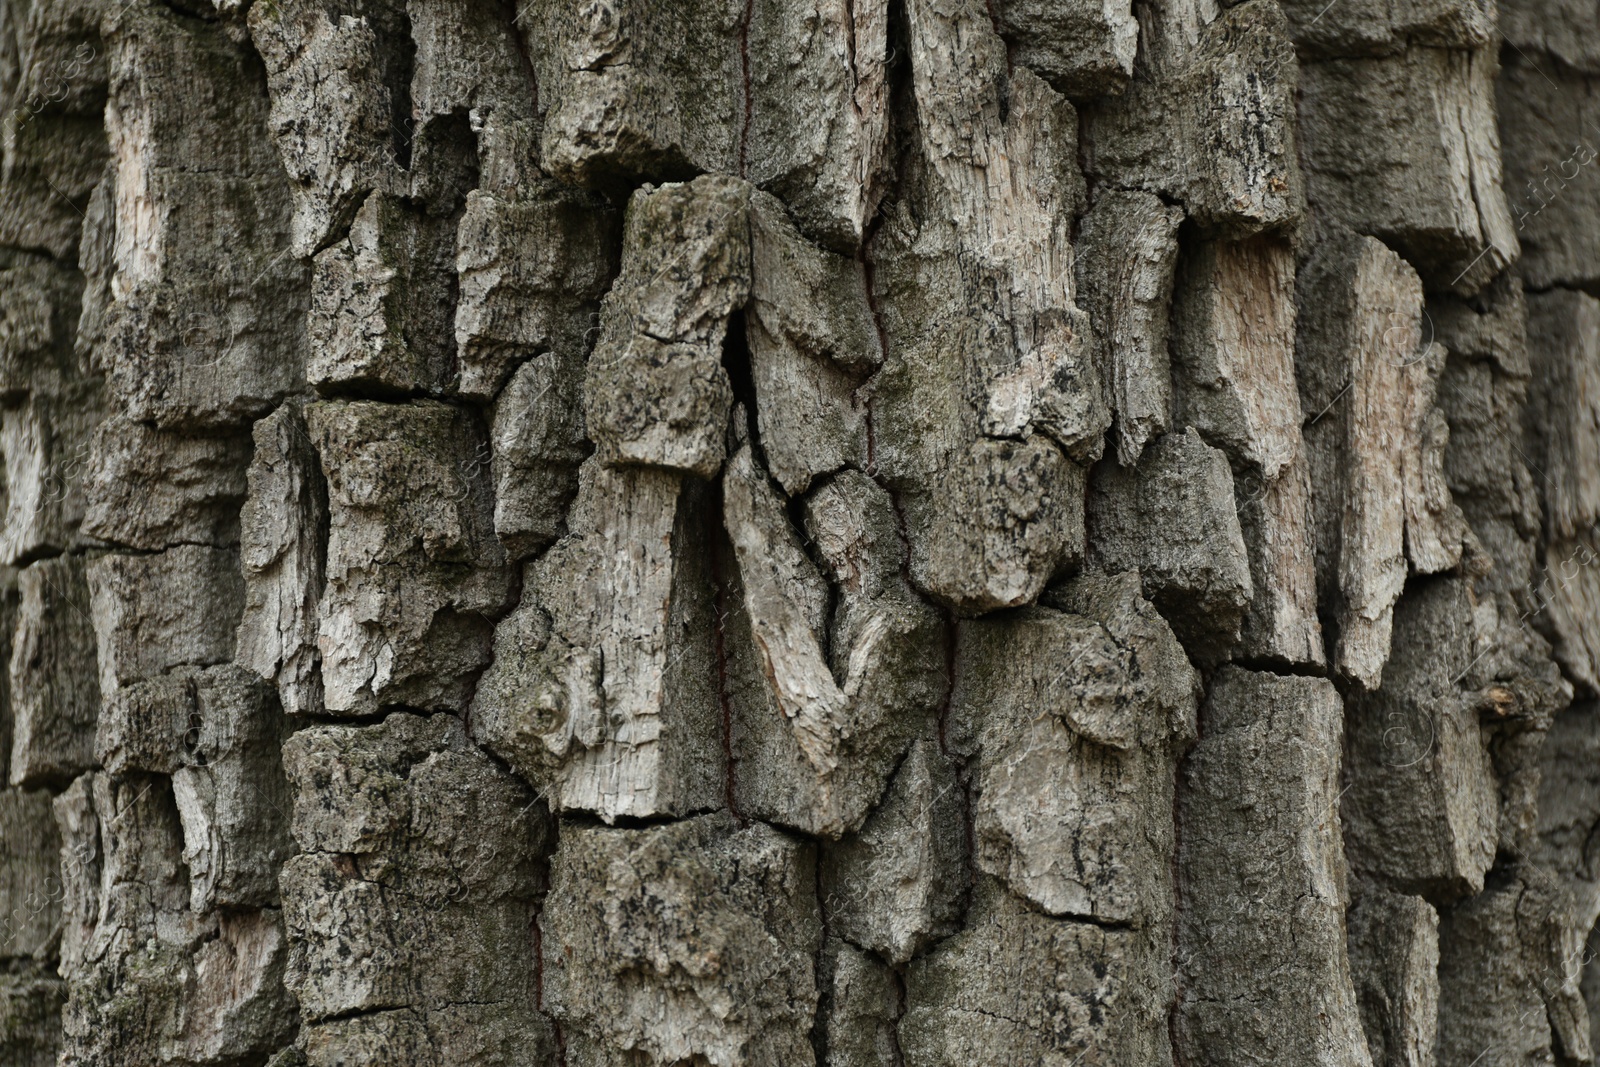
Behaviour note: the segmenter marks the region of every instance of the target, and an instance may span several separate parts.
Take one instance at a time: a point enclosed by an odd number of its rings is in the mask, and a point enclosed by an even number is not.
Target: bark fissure
[[[1585,954],[1600,910],[1600,212],[1600,25],[1574,0],[1406,5],[1000,0],[378,2],[76,0],[17,8],[0,34],[0,685],[0,1061],[20,1067],[310,1067],[455,1064],[1232,1067],[1589,1063],[1600,1031],[1600,967]]]

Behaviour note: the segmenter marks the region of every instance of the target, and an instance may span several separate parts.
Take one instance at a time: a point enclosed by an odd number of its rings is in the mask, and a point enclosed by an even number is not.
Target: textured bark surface
[[[1580,0],[641,0],[0,0],[0,1067],[1001,1067],[1587,1067],[1600,1043],[1600,127],[1600,11]]]

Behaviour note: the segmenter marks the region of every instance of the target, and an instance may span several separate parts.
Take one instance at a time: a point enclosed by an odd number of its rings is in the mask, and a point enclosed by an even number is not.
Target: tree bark
[[[203,0],[0,0],[0,753],[0,1063],[17,1067],[766,1067],[1073,1067],[1575,1067],[1594,1063],[1600,1017],[1600,513],[1600,13],[1580,0],[1238,0]]]

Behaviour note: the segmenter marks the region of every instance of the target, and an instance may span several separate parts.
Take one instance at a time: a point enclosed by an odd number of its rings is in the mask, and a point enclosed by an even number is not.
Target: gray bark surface
[[[0,1067],[1591,1067],[1600,1044],[1600,13],[1588,0],[649,0],[0,0]]]

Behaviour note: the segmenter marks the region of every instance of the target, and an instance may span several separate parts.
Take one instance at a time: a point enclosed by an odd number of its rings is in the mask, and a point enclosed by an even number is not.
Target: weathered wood
[[[1491,1055],[1508,1062],[1587,1062],[1592,1059],[1577,972],[1569,962],[1581,958],[1583,941],[1560,921],[1566,902],[1549,871],[1519,864],[1490,878],[1483,893],[1441,913],[1439,937],[1440,1015],[1438,1062],[1461,1062],[1464,1057]]]
[[[0,673],[0,752],[7,762],[8,780],[13,727],[12,716],[12,697],[9,665],[13,653],[15,632],[19,628],[20,598],[16,568],[0,567],[0,651],[7,663],[7,670]]]
[[[557,1020],[610,1053],[589,1062],[624,1063],[624,1050],[636,1050],[629,1059],[662,1066],[698,1057],[710,1062],[762,1062],[809,1065],[815,1062],[808,1031],[818,1001],[816,959],[821,933],[815,889],[815,850],[758,822],[741,828],[728,813],[716,813],[640,830],[586,826],[565,826],[552,866],[550,895],[540,921],[551,936],[544,949],[544,1004]]]
[[[237,908],[275,906],[278,901],[277,870],[292,851],[288,838],[289,796],[278,751],[283,738],[281,713],[271,688],[240,667],[230,665],[203,671],[187,679],[188,699],[176,702],[179,714],[165,738],[144,738],[148,751],[135,753],[136,740],[103,762],[171,773],[173,794],[184,838],[183,860],[188,869],[191,912],[204,913],[218,907]]]
[[[1547,997],[1547,1013],[1564,1054],[1574,1060],[1586,1049],[1592,1056],[1600,1007],[1595,983],[1600,971],[1595,962],[1594,925],[1600,914],[1600,876],[1587,843],[1600,819],[1594,778],[1597,752],[1596,707],[1591,700],[1576,703],[1554,718],[1549,739],[1540,754],[1541,774],[1538,796],[1538,840],[1529,851],[1534,860],[1533,871],[1548,872],[1560,890],[1553,894],[1557,912],[1539,933],[1556,944],[1556,958],[1543,961],[1547,969],[1540,974],[1541,990]]]
[[[309,406],[305,417],[328,485],[329,517],[326,580],[318,615],[325,708],[331,713],[366,714],[392,702],[425,708],[464,707],[475,675],[488,663],[492,618],[507,608],[511,585],[504,552],[492,529],[488,445],[474,417],[461,409],[431,401],[402,404],[331,401]]]
[[[91,503],[81,525],[84,535],[118,547],[155,551],[181,543],[227,546],[239,540],[239,509],[245,495],[251,444],[242,436],[202,438],[153,429],[129,419],[113,416],[98,423],[83,476]]]
[[[1587,842],[1600,822],[1600,804],[1594,784],[1600,740],[1594,732],[1596,704],[1584,700],[1555,717],[1548,739],[1540,754],[1541,772],[1538,800],[1538,840],[1532,855],[1540,866],[1548,870],[1563,884],[1572,901],[1568,920],[1573,929],[1586,936],[1600,916],[1600,858],[1592,855]]]
[[[1070,217],[1081,209],[1084,193],[1072,157],[1075,146],[1074,109],[1026,69],[1009,69],[1003,41],[989,29],[976,3],[917,2],[907,5],[922,151],[950,216],[969,286],[993,288],[992,305],[983,308],[983,319],[998,335],[974,352],[985,400],[978,419],[982,434],[997,437],[1043,433],[1077,459],[1098,457],[1107,420],[1095,378],[1087,317],[1074,303],[1074,257],[1069,238]],[[979,105],[971,119],[957,119],[938,103],[951,97],[969,98]],[[958,60],[959,44],[973,50],[972,58]]]
[[[1226,452],[1234,469],[1236,508],[1250,561],[1251,598],[1240,635],[1246,656],[1320,665],[1324,658],[1320,623],[1317,618],[1309,467],[1301,434],[1302,414],[1294,376],[1295,313],[1293,256],[1289,244],[1277,239],[1256,238],[1237,242],[1205,243],[1187,254],[1181,267],[1175,304],[1173,348],[1177,384],[1176,422],[1195,427],[1208,442]]]
[[[1351,970],[1368,1047],[1374,1067],[1432,1067],[1436,1062],[1439,990],[1438,913],[1424,898],[1395,893],[1365,880],[1357,879],[1352,886],[1352,901],[1346,917]]]
[[[21,600],[10,645],[8,710],[10,719],[9,779],[13,785],[32,786],[63,785],[94,765],[96,724],[101,704],[95,632],[83,559],[68,556],[39,561],[18,572],[17,583]]]
[[[537,961],[526,939],[535,920],[534,894],[543,887],[542,850],[548,819],[527,790],[468,741],[458,719],[444,714],[427,717],[399,712],[373,727],[318,726],[297,733],[284,746],[284,766],[293,789],[293,833],[303,852],[283,865],[282,885],[289,953],[284,979],[311,1030],[306,1046],[311,1062],[330,1065],[359,1050],[420,1054],[426,1032],[450,1033],[446,1047],[466,1056],[475,1045],[488,1062],[504,1063],[513,1048],[542,1060],[553,1052],[549,1022],[536,1011]],[[525,946],[522,952],[504,952],[511,943]]]
[[[103,764],[118,762],[127,745],[135,768],[144,765],[145,738],[166,759],[188,727],[181,724],[180,705],[192,697],[187,677],[193,671],[232,661],[244,593],[236,551],[197,546],[181,546],[153,555],[106,555],[88,563],[89,609],[96,633],[101,704],[95,744],[96,759]]]
[[[1132,1067],[1152,1067],[1169,1061],[1166,1010],[1171,981],[1167,974],[1171,946],[1140,931],[1048,917],[1029,908],[992,877],[979,876],[964,929],[907,967],[906,1008],[899,1024],[899,1042],[907,1062],[948,1067],[986,1061],[1061,1067],[1114,1055]]]
[[[78,544],[86,503],[86,487],[94,457],[90,436],[100,413],[98,381],[70,381],[29,393],[21,404],[0,411],[0,449],[3,453],[7,495],[4,523],[0,528],[0,559],[15,563],[53,554]]]
[[[851,249],[861,241],[882,192],[889,124],[887,62],[890,6],[883,0],[811,0],[805,3],[723,0],[694,9],[665,8],[639,0],[582,6],[539,0],[521,21],[538,60],[543,160],[557,179],[599,188],[629,187],[644,178],[684,179],[699,170],[744,176],[790,203],[804,232],[829,246]]]
[[[1409,3],[1394,3],[1389,0],[1346,0],[1331,7],[1317,0],[1288,0],[1282,4],[1298,49],[1319,56],[1361,56],[1392,55],[1402,52],[1413,41],[1434,47],[1460,49],[1482,48],[1496,42],[1496,8],[1470,0],[1419,0]],[[1506,5],[1497,5],[1502,13],[1509,11]]]
[[[931,739],[913,742],[877,808],[860,829],[823,849],[819,893],[830,932],[901,965],[958,928],[962,894],[966,888],[967,846],[963,807],[965,796],[952,762]],[[839,968],[853,973],[862,970],[854,952],[841,946]],[[859,978],[832,978],[836,990],[840,981],[875,983],[869,967]]]
[[[554,176],[571,184],[629,186],[648,176],[684,177],[695,169],[726,173],[738,173],[743,94],[733,88],[744,84],[737,37],[746,12],[736,0],[722,0],[696,8],[625,2],[583,5],[543,1],[527,13],[523,26],[539,60],[537,77],[543,121],[541,157]]]
[[[1484,659],[1490,684],[1476,688],[1475,700],[1484,734],[1488,742],[1500,801],[1496,846],[1499,854],[1526,855],[1534,846],[1537,816],[1537,796],[1542,773],[1539,760],[1553,716],[1570,704],[1574,691],[1552,659],[1550,647],[1533,629],[1515,624],[1496,608],[1498,626],[1488,643],[1492,648]]]
[[[1180,907],[1177,922],[1181,984],[1174,1045],[1186,1063],[1219,1065],[1297,1063],[1369,1065],[1373,1062],[1362,1034],[1342,919],[1349,898],[1340,840],[1339,804],[1341,705],[1336,689],[1326,680],[1282,677],[1228,667],[1214,675],[1200,717],[1202,737],[1186,764],[1178,798]],[[1230,843],[1233,834],[1251,843],[1244,849]]]
[[[1453,568],[1460,560],[1465,523],[1452,501],[1441,469],[1448,430],[1432,407],[1446,351],[1422,332],[1422,285],[1409,264],[1371,237],[1330,242],[1301,279],[1300,292],[1303,328],[1298,339],[1301,403],[1306,414],[1313,500],[1317,521],[1318,583],[1324,598],[1337,604],[1338,627],[1334,663],[1341,672],[1369,690],[1378,687],[1388,654],[1394,606],[1410,570],[1423,575]]]
[[[1045,913],[1161,931],[1170,923],[1171,872],[1162,858],[1169,848],[1176,754],[1192,730],[1193,695],[1177,680],[1176,699],[1143,673],[1145,660],[1172,668],[1184,663],[1177,641],[1138,596],[1132,574],[1120,580],[1086,579],[1067,589],[1062,599],[1096,598],[1091,608],[1118,613],[1106,622],[1045,608],[1030,608],[1001,620],[964,622],[958,631],[950,744],[967,759],[973,795],[974,863]],[[1020,673],[1011,657],[1021,651],[1034,667]]]
[[[51,801],[47,791],[10,788],[0,792],[0,851],[0,916],[4,916],[0,931],[0,958],[31,958],[42,962],[53,955],[61,921],[60,879],[55,867],[60,841],[53,819],[46,815]]]
[[[131,417],[163,426],[232,427],[250,424],[303,382],[306,267],[291,254],[289,189],[279,160],[267,143],[267,99],[235,88],[257,84],[255,58],[214,24],[184,18],[168,8],[133,6],[118,11],[110,47],[110,89],[105,122],[116,167],[113,302],[107,326],[110,391]],[[176,210],[178,203],[213,204],[208,212]]]
[[[646,465],[711,477],[724,458],[726,425],[733,392],[720,358],[730,314],[746,302],[750,289],[749,200],[751,189],[745,182],[708,175],[688,184],[639,191],[631,198],[626,219],[621,274],[602,306],[600,334],[588,366],[585,388],[586,427],[606,463]]]
[[[893,972],[873,957],[836,938],[826,938],[821,955],[819,1016],[827,1063],[843,1067],[888,1067],[898,1061],[899,1049],[895,1028],[900,1006],[900,989]]]
[[[582,364],[568,352],[555,351],[538,356],[519,367],[495,402],[490,428],[491,467],[495,493],[495,531],[511,558],[531,557],[558,539],[565,530],[565,516],[577,491],[580,466],[592,450],[584,433],[581,402]]]
[[[161,1051],[164,1058],[188,1057],[193,1062],[220,1062],[231,1056],[261,1057],[284,1043],[293,1024],[293,1009],[283,987],[287,953],[283,924],[276,909],[218,914],[215,937],[194,950],[184,989],[185,1000],[178,1025],[181,1036]]]
[[[1507,0],[1498,4],[1499,24],[1507,42],[1529,51],[1541,51],[1557,59],[1568,68],[1589,73],[1600,73],[1600,44],[1590,31],[1595,17],[1583,4],[1567,0]]]
[[[898,574],[904,555],[889,533],[894,523],[887,495],[863,476],[842,475],[809,500],[812,517],[844,512],[848,523],[827,524],[840,541],[830,542],[819,528],[812,535],[835,580],[846,579],[829,616],[829,583],[805,552],[747,445],[731,459],[723,479],[724,523],[738,569],[739,605],[730,609],[724,632],[728,656],[729,746],[736,768],[731,794],[740,811],[821,836],[836,837],[861,825],[912,737],[927,730],[947,688],[940,658],[943,634],[937,613],[913,596]],[[853,589],[849,588],[846,568],[855,565],[876,573]]]
[[[1292,225],[1304,211],[1304,193],[1296,152],[1295,96],[1299,76],[1287,25],[1277,4],[1247,2],[1224,7],[1203,3],[1161,5],[1152,11],[1144,38],[1149,61],[1123,95],[1099,102],[1085,112],[1086,171],[1093,179],[1176,199],[1199,225],[1213,232],[1240,235]]]
[[[169,784],[163,776],[95,774],[81,779],[56,807],[64,829],[72,827],[62,868],[81,883],[98,879],[98,891],[70,893],[69,902],[98,910],[67,915],[68,927],[82,929],[85,940],[63,968],[70,988],[63,1021],[69,1053],[85,1064],[113,1064],[131,1056],[136,1062],[218,1062],[224,1054],[260,1058],[287,1042],[294,1029],[294,1004],[283,984],[286,944],[276,909],[246,910],[223,915],[191,913],[179,818]],[[97,848],[76,834],[98,820]],[[110,984],[119,985],[124,995],[107,998],[100,992]],[[79,856],[93,863],[85,871]]]
[[[1352,694],[1348,710],[1350,788],[1342,803],[1348,855],[1352,868],[1404,890],[1448,898],[1478,892],[1495,855],[1499,801],[1487,741],[1479,727],[1474,684],[1482,685],[1492,666],[1480,653],[1493,634],[1482,633],[1469,580],[1437,577],[1410,590],[1397,607],[1392,657],[1382,686],[1373,692]]]
[[[293,257],[306,257],[326,245],[350,220],[370,190],[399,191],[403,157],[409,153],[410,131],[405,128],[404,97],[410,93],[399,40],[405,32],[401,5],[382,2],[363,3],[350,10],[310,0],[290,0],[284,3],[250,8],[250,38],[266,69],[270,107],[267,119],[295,205],[286,238]]]
[[[70,263],[83,238],[83,211],[101,177],[108,150],[102,116],[106,98],[108,56],[101,36],[102,20],[114,10],[100,0],[74,0],[65,3],[17,7],[8,14],[6,74],[0,87],[0,106],[4,107],[5,164],[0,176],[0,246],[46,250],[53,258]]]
[[[599,300],[615,276],[618,217],[603,201],[549,182],[518,189],[514,197],[479,188],[467,194],[464,211],[456,227],[456,271],[459,287],[454,322],[461,394],[478,400],[494,397],[520,362],[548,351],[570,361],[587,350],[595,332],[591,329]]]
[[[1054,4],[1033,0],[1004,0],[996,6],[998,26],[1015,53],[1013,61],[1037,71],[1068,97],[1091,97],[1114,94],[1122,90],[1134,68],[1140,30],[1130,3],[1077,0]]]
[[[719,705],[704,492],[697,484],[671,472],[642,468],[610,469],[593,457],[583,467],[567,536],[524,570],[522,602],[495,630],[493,660],[478,685],[472,715],[478,737],[541,790],[554,810],[591,811],[605,819],[685,814],[718,806],[726,794]]]
[[[0,392],[10,404],[25,398],[30,391],[50,396],[84,375],[85,368],[76,356],[74,323],[85,282],[75,271],[40,256],[12,252],[0,259],[0,277],[4,282],[4,295],[0,297]]]
[[[1293,250],[1283,241],[1260,238],[1237,242],[1205,243],[1184,256],[1174,307],[1173,355],[1178,383],[1176,420],[1199,430],[1209,443],[1224,450],[1238,463],[1253,468],[1269,481],[1277,479],[1298,452],[1302,416],[1294,376],[1295,307]]]
[[[1523,438],[1530,375],[1526,305],[1520,285],[1512,279],[1489,288],[1470,304],[1454,299],[1431,301],[1424,313],[1451,354],[1441,374],[1436,401],[1450,428],[1445,454],[1445,471],[1452,497],[1462,509],[1474,535],[1494,565],[1482,580],[1513,605],[1512,615],[1533,608],[1528,589],[1536,584],[1537,547],[1542,523],[1538,473],[1530,464],[1532,452]]]
[[[1089,530],[1095,565],[1109,572],[1138,571],[1147,596],[1171,622],[1193,658],[1207,665],[1222,661],[1240,636],[1240,627],[1253,590],[1248,557],[1234,499],[1234,484],[1225,454],[1205,444],[1198,432],[1168,434],[1147,450],[1138,467],[1124,469],[1101,463],[1090,485]]]
[[[435,215],[452,215],[474,187],[505,196],[537,184],[538,87],[517,28],[524,9],[475,7],[469,0],[415,0],[389,9],[404,20],[396,29],[409,33],[413,56],[402,46],[381,56],[385,60],[401,59],[393,84],[403,95],[391,104],[395,162],[405,167],[410,197]],[[596,211],[596,223],[605,226],[604,212]],[[341,97],[340,106],[348,109],[353,101]]]
[[[849,252],[861,243],[888,188],[891,142],[890,73],[893,5],[884,0],[749,0],[739,43],[744,105],[738,142],[738,170],[761,188],[783,199],[803,233],[823,246]]]
[[[1185,215],[1151,194],[1110,191],[1099,198],[1081,221],[1077,267],[1083,303],[1090,315],[1098,344],[1101,378],[1108,388],[1115,422],[1117,459],[1124,467],[1137,462],[1146,444],[1172,427],[1172,388],[1168,333],[1178,249],[1177,230]]]
[[[1239,521],[1250,562],[1252,596],[1241,627],[1242,655],[1255,659],[1322,666],[1326,659],[1322,625],[1316,613],[1315,524],[1309,462],[1302,451],[1277,478],[1269,481],[1249,471],[1235,479],[1235,494]]]
[[[323,591],[328,512],[327,492],[316,450],[308,434],[303,405],[289,402],[254,426],[254,455],[247,473],[248,495],[240,515],[242,564],[246,598],[237,636],[236,661],[277,684],[281,706],[290,715],[322,712],[323,680],[319,668],[318,607]]]
[[[1494,100],[1496,63],[1493,50],[1460,51],[1414,45],[1394,57],[1313,62],[1302,66],[1302,132],[1309,204],[1355,231],[1371,235],[1402,251],[1432,288],[1472,294],[1520,256],[1518,236],[1502,187],[1501,149]],[[1383,137],[1370,135],[1375,126],[1387,131]]]
[[[1076,305],[1071,223],[1085,197],[1076,157],[1076,112],[1026,66],[1008,70],[1005,46],[979,3],[957,3],[916,3],[907,8],[918,136],[909,193],[889,215],[871,251],[871,283],[887,343],[887,362],[871,386],[869,467],[899,493],[907,518],[916,585],[960,613],[974,614],[1033,601],[1050,578],[1082,558],[1081,463],[1099,456],[1109,418],[1097,374],[1088,316]],[[942,104],[949,99],[971,100],[970,117],[956,118]]]
[[[1593,837],[1600,588],[1596,536],[1594,143],[1600,22],[1567,0],[1240,0],[541,0],[483,5],[467,0],[0,0],[0,744],[15,782],[0,799],[0,1064],[88,1067],[545,1067],[1379,1064],[1579,1067],[1600,1024]]]
[[[1532,447],[1530,460],[1540,471],[1539,488],[1543,495],[1548,537],[1552,540],[1568,540],[1591,531],[1600,519],[1600,301],[1580,292],[1557,290],[1528,298],[1530,371],[1536,382],[1528,398],[1527,435]]]
[[[1532,606],[1526,610],[1538,612],[1537,623],[1550,639],[1554,655],[1565,673],[1589,697],[1600,693],[1600,588],[1600,540],[1590,535],[1582,538],[1551,542],[1546,549],[1547,564],[1535,577]]]
[[[1030,603],[1049,580],[1079,564],[1084,556],[1084,471],[1050,442],[1038,436],[1023,442],[980,437],[950,458],[955,469],[906,502],[907,518],[926,521],[926,538],[912,540],[912,575],[916,585],[958,612],[975,614]]]
[[[1581,34],[1562,42],[1545,41],[1554,46],[1556,58],[1541,54],[1524,42],[1530,37],[1563,35],[1560,18],[1516,17],[1513,12],[1527,7],[1520,4],[1504,7],[1508,34],[1522,33],[1526,56],[1509,49],[1497,85],[1496,101],[1501,117],[1506,198],[1523,254],[1520,271],[1530,287],[1544,289],[1553,285],[1587,289],[1592,293],[1600,275],[1600,254],[1586,238],[1600,212],[1600,49]],[[1585,53],[1582,75],[1570,69],[1578,50]]]
[[[6,1035],[6,1050],[16,1067],[55,1067],[60,1053],[61,1037],[60,1016],[65,998],[65,985],[41,966],[0,975],[0,1027]]]
[[[789,495],[803,494],[813,479],[848,466],[861,468],[866,450],[864,413],[856,399],[857,375],[882,363],[883,354],[858,264],[807,244],[786,218],[780,201],[758,195],[750,201],[751,283],[746,332],[759,436],[772,475]]]
[[[354,389],[377,395],[441,394],[446,389],[455,354],[446,332],[451,316],[450,274],[455,253],[451,220],[432,218],[383,193],[368,194],[348,226],[348,235],[316,255],[306,336],[309,348],[305,371],[309,383],[329,394]]]
[[[99,916],[99,897],[103,857],[98,819],[94,808],[93,789],[94,775],[86,772],[52,800],[53,813],[60,841],[60,857],[62,932],[59,952],[61,975],[69,976],[83,968],[90,950]]]

